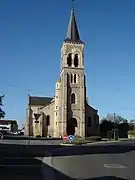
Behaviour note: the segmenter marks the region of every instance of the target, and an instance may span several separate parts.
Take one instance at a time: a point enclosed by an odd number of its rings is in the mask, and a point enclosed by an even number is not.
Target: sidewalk
[[[104,138],[102,141],[93,142],[81,144],[80,145],[78,144],[79,145],[73,144],[67,144],[61,143],[61,145],[68,146],[82,146],[83,144],[83,146],[87,145],[98,144],[102,144],[107,143],[105,144],[110,143],[117,143],[123,141],[130,141],[130,139],[126,138],[119,138],[121,139],[114,141],[116,140],[109,140]]]

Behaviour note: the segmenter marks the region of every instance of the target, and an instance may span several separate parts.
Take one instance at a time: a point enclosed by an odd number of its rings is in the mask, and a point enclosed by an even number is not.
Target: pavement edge
[[[57,179],[55,175],[54,168],[52,164],[52,157],[53,159],[52,154],[54,152],[61,151],[69,149],[71,147],[66,146],[68,147],[62,147],[64,148],[60,147],[62,148],[58,148],[52,151],[52,153],[49,153],[47,157],[45,157],[42,159],[41,172],[42,172],[43,180],[57,180]]]
[[[52,159],[51,155],[48,157],[44,157],[42,161],[42,165],[41,170],[43,178],[43,180],[56,180],[56,177],[55,177],[53,169],[51,168],[52,166]]]

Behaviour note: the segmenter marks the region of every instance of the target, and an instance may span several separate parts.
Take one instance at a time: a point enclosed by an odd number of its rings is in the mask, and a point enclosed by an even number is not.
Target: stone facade
[[[45,136],[49,135],[55,137],[63,136],[65,134],[71,134],[82,137],[94,135],[99,135],[99,120],[98,111],[93,108],[87,103],[86,96],[86,78],[84,72],[84,43],[80,41],[76,41],[71,38],[73,37],[68,37],[68,39],[63,42],[61,49],[61,59],[60,76],[59,80],[57,80],[55,88],[55,97],[51,98],[39,97],[33,97],[29,96],[29,100],[27,109],[25,131],[25,135],[38,136]],[[71,21],[73,19],[74,13],[72,12],[70,19]],[[70,22],[69,24],[73,26],[73,23]],[[68,30],[71,28],[68,26]],[[77,27],[71,27],[72,29]],[[68,31],[68,36],[70,34]],[[80,36],[75,36],[78,38]]]

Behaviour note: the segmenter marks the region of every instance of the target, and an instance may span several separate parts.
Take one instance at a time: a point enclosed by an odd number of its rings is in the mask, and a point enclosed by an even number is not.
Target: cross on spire
[[[75,0],[72,0],[72,9],[74,9],[74,6]]]
[[[72,0],[72,8],[70,17],[68,25],[66,38],[65,41],[75,42],[80,43],[82,43],[81,39],[80,41],[79,33],[75,17],[74,4],[75,0]]]

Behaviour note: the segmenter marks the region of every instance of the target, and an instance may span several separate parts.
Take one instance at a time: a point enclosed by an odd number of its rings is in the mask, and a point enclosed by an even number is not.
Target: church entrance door
[[[77,122],[76,118],[72,118],[68,120],[67,125],[67,135],[75,135],[75,130],[77,126]]]

